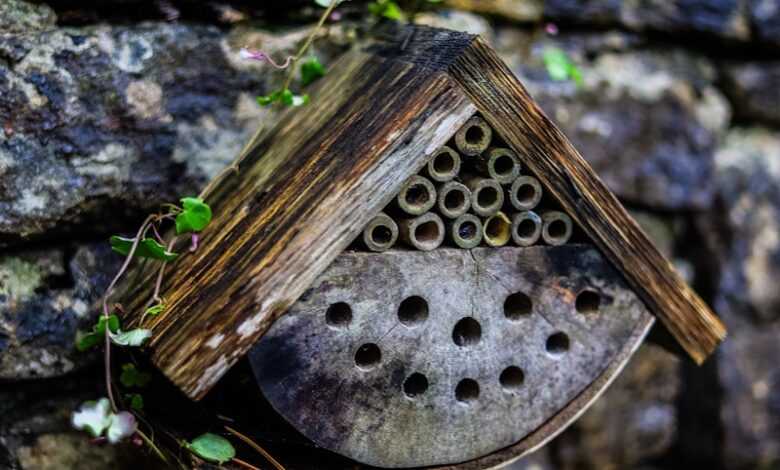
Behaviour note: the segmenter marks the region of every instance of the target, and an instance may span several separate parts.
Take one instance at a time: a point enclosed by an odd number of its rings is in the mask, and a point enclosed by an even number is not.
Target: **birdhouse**
[[[365,464],[388,468],[478,469],[498,466],[543,445],[580,415],[620,372],[657,318],[697,364],[703,362],[725,336],[725,327],[653,245],[632,218],[481,37],[421,27],[392,26],[368,44],[345,53],[311,92],[312,100],[305,108],[291,109],[253,141],[233,173],[216,183],[209,199],[216,218],[203,233],[200,249],[174,262],[163,287],[167,310],[144,323],[154,331],[147,348],[153,363],[192,400],[201,399],[235,362],[248,353],[260,390],[276,411],[314,443]],[[126,297],[126,311],[137,312],[149,293],[140,288]],[[128,313],[130,326],[140,319]]]

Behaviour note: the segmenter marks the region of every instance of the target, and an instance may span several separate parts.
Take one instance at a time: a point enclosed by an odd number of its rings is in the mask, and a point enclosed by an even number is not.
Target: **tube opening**
[[[369,370],[378,365],[381,360],[381,351],[377,345],[373,343],[366,343],[359,347],[355,354],[355,362],[358,367],[365,370]]]
[[[419,242],[435,242],[441,237],[440,231],[440,227],[436,222],[432,221],[426,221],[416,226],[414,230],[414,235],[415,239]]]
[[[380,245],[384,245],[388,244],[392,241],[393,237],[393,231],[388,227],[383,225],[379,225],[374,227],[371,231],[371,238],[376,244]]]
[[[450,189],[446,194],[444,198],[444,204],[445,208],[451,211],[455,211],[461,208],[465,205],[467,201],[466,196],[463,192],[457,189]]]
[[[457,346],[464,347],[472,346],[478,344],[481,339],[481,326],[478,321],[471,317],[464,317],[455,324],[452,336],[454,342]]]
[[[523,370],[521,368],[514,366],[509,366],[502,371],[499,378],[499,382],[505,391],[511,393],[516,392],[523,384],[525,379]]]
[[[524,205],[528,205],[533,203],[537,195],[536,189],[533,185],[529,184],[521,184],[517,189],[515,193],[515,197],[517,201]]]
[[[456,164],[455,160],[452,155],[446,152],[438,153],[434,158],[433,163],[433,167],[434,171],[440,174],[448,174],[454,171]]]
[[[472,240],[477,237],[479,229],[475,223],[466,219],[458,228],[458,235],[464,240]]]
[[[506,318],[513,321],[519,320],[531,314],[533,307],[532,300],[524,293],[518,292],[510,295],[505,299],[504,306],[504,313]]]
[[[507,155],[501,155],[494,159],[493,168],[496,174],[502,176],[512,175],[515,167],[515,162],[513,158]]]
[[[557,239],[565,237],[567,232],[567,226],[565,222],[559,219],[550,222],[547,230],[550,237]]]
[[[466,130],[465,137],[466,142],[471,145],[478,145],[481,143],[485,136],[483,129],[477,125],[472,125]]]
[[[498,191],[494,187],[490,186],[486,186],[478,189],[477,202],[481,208],[488,208],[494,205],[498,202]]]
[[[404,382],[403,387],[404,394],[409,398],[413,399],[425,393],[429,386],[426,376],[420,373],[415,372],[408,377]]]
[[[420,183],[409,186],[405,193],[404,198],[407,203],[411,206],[418,207],[424,206],[430,199],[431,195],[426,186]]]
[[[460,381],[457,385],[455,391],[455,396],[458,401],[464,404],[469,404],[479,398],[480,390],[478,383],[472,379],[467,378]]]
[[[412,296],[403,300],[399,306],[398,313],[399,322],[407,326],[414,326],[423,322],[427,319],[429,311],[427,300],[419,296]]]
[[[529,238],[533,237],[536,232],[537,228],[537,224],[531,219],[523,219],[517,226],[516,231],[517,235],[521,238]]]

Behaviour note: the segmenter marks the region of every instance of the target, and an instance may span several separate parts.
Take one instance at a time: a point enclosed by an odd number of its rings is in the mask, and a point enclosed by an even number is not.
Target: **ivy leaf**
[[[549,47],[543,53],[543,61],[548,74],[552,80],[557,81],[574,80],[577,85],[581,86],[583,83],[582,75],[580,71],[565,52],[561,48]]]
[[[165,306],[163,303],[159,303],[150,307],[145,310],[145,315],[153,316],[157,316],[165,310]]]
[[[93,437],[98,437],[111,425],[110,408],[110,404],[108,398],[102,398],[96,401],[90,401],[83,403],[77,411],[73,413],[71,420],[73,427],[78,430],[85,430]]]
[[[235,455],[235,450],[228,440],[218,435],[210,433],[205,433],[186,445],[187,448],[200,457],[207,461],[221,464],[232,459]]]
[[[306,86],[325,75],[325,69],[317,57],[313,57],[305,61],[301,66],[301,75],[302,85]]]
[[[205,228],[210,222],[212,218],[212,212],[209,205],[199,198],[186,197],[181,199],[183,210],[176,217],[175,222],[177,234],[193,232],[199,232]]]
[[[105,334],[106,325],[108,325],[110,331],[115,334],[119,329],[119,318],[115,315],[110,315],[107,320],[104,316],[100,317],[90,332],[77,331],[76,336],[76,349],[81,352],[88,350],[102,342]]]
[[[301,95],[295,95],[288,89],[283,89],[266,96],[260,96],[257,98],[258,102],[261,106],[267,106],[277,102],[279,102],[288,106],[301,106],[307,104],[309,101],[309,97],[307,94]]]
[[[136,393],[134,394],[130,394],[128,397],[130,401],[130,407],[134,410],[139,411],[143,410],[144,406],[144,401],[142,395]]]
[[[121,440],[134,434],[137,428],[137,423],[135,417],[129,412],[123,411],[116,414],[110,414],[110,424],[106,432],[106,436],[110,444],[114,444],[120,442]]]
[[[376,16],[398,21],[404,21],[405,16],[399,5],[395,1],[389,0],[378,0],[380,1],[373,2],[368,5],[369,12]]]
[[[120,330],[115,334],[111,334],[110,336],[113,343],[122,346],[127,346],[134,347],[141,346],[152,334],[151,330],[138,328],[125,332]]]
[[[120,381],[122,385],[129,388],[132,387],[145,387],[151,379],[151,375],[137,369],[135,365],[131,363],[127,363],[122,366],[122,371],[120,375]]]
[[[166,261],[172,261],[179,255],[176,253],[168,252],[165,247],[152,238],[144,238],[138,245],[133,255],[143,258],[148,258]],[[110,243],[113,250],[127,257],[133,245],[134,239],[116,236],[110,237]]]

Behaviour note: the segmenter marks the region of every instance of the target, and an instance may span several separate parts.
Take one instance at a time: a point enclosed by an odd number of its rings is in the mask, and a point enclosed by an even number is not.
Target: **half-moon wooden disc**
[[[303,434],[325,448],[372,466],[395,468],[459,465],[452,468],[487,468],[515,458],[561,430],[603,390],[642,339],[653,319],[616,270],[590,245],[567,245],[557,247],[442,249],[429,252],[391,251],[383,253],[347,252],[339,256],[286,315],[279,319],[251,352],[250,359],[261,389],[273,407]]]

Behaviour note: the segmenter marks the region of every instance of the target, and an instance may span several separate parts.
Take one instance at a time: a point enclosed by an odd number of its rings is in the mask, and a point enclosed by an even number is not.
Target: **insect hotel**
[[[311,92],[313,102],[305,108],[287,110],[275,125],[252,141],[234,174],[219,182],[209,199],[217,218],[203,233],[201,248],[171,270],[164,286],[167,310],[150,321],[154,333],[147,349],[155,365],[192,400],[200,400],[234,363],[248,353],[261,392],[278,413],[317,445],[367,465],[386,468],[477,469],[499,467],[546,443],[581,414],[618,375],[657,318],[693,360],[701,364],[727,333],[721,322],[684,281],[481,37],[422,27],[394,26],[369,45],[345,53]]]

